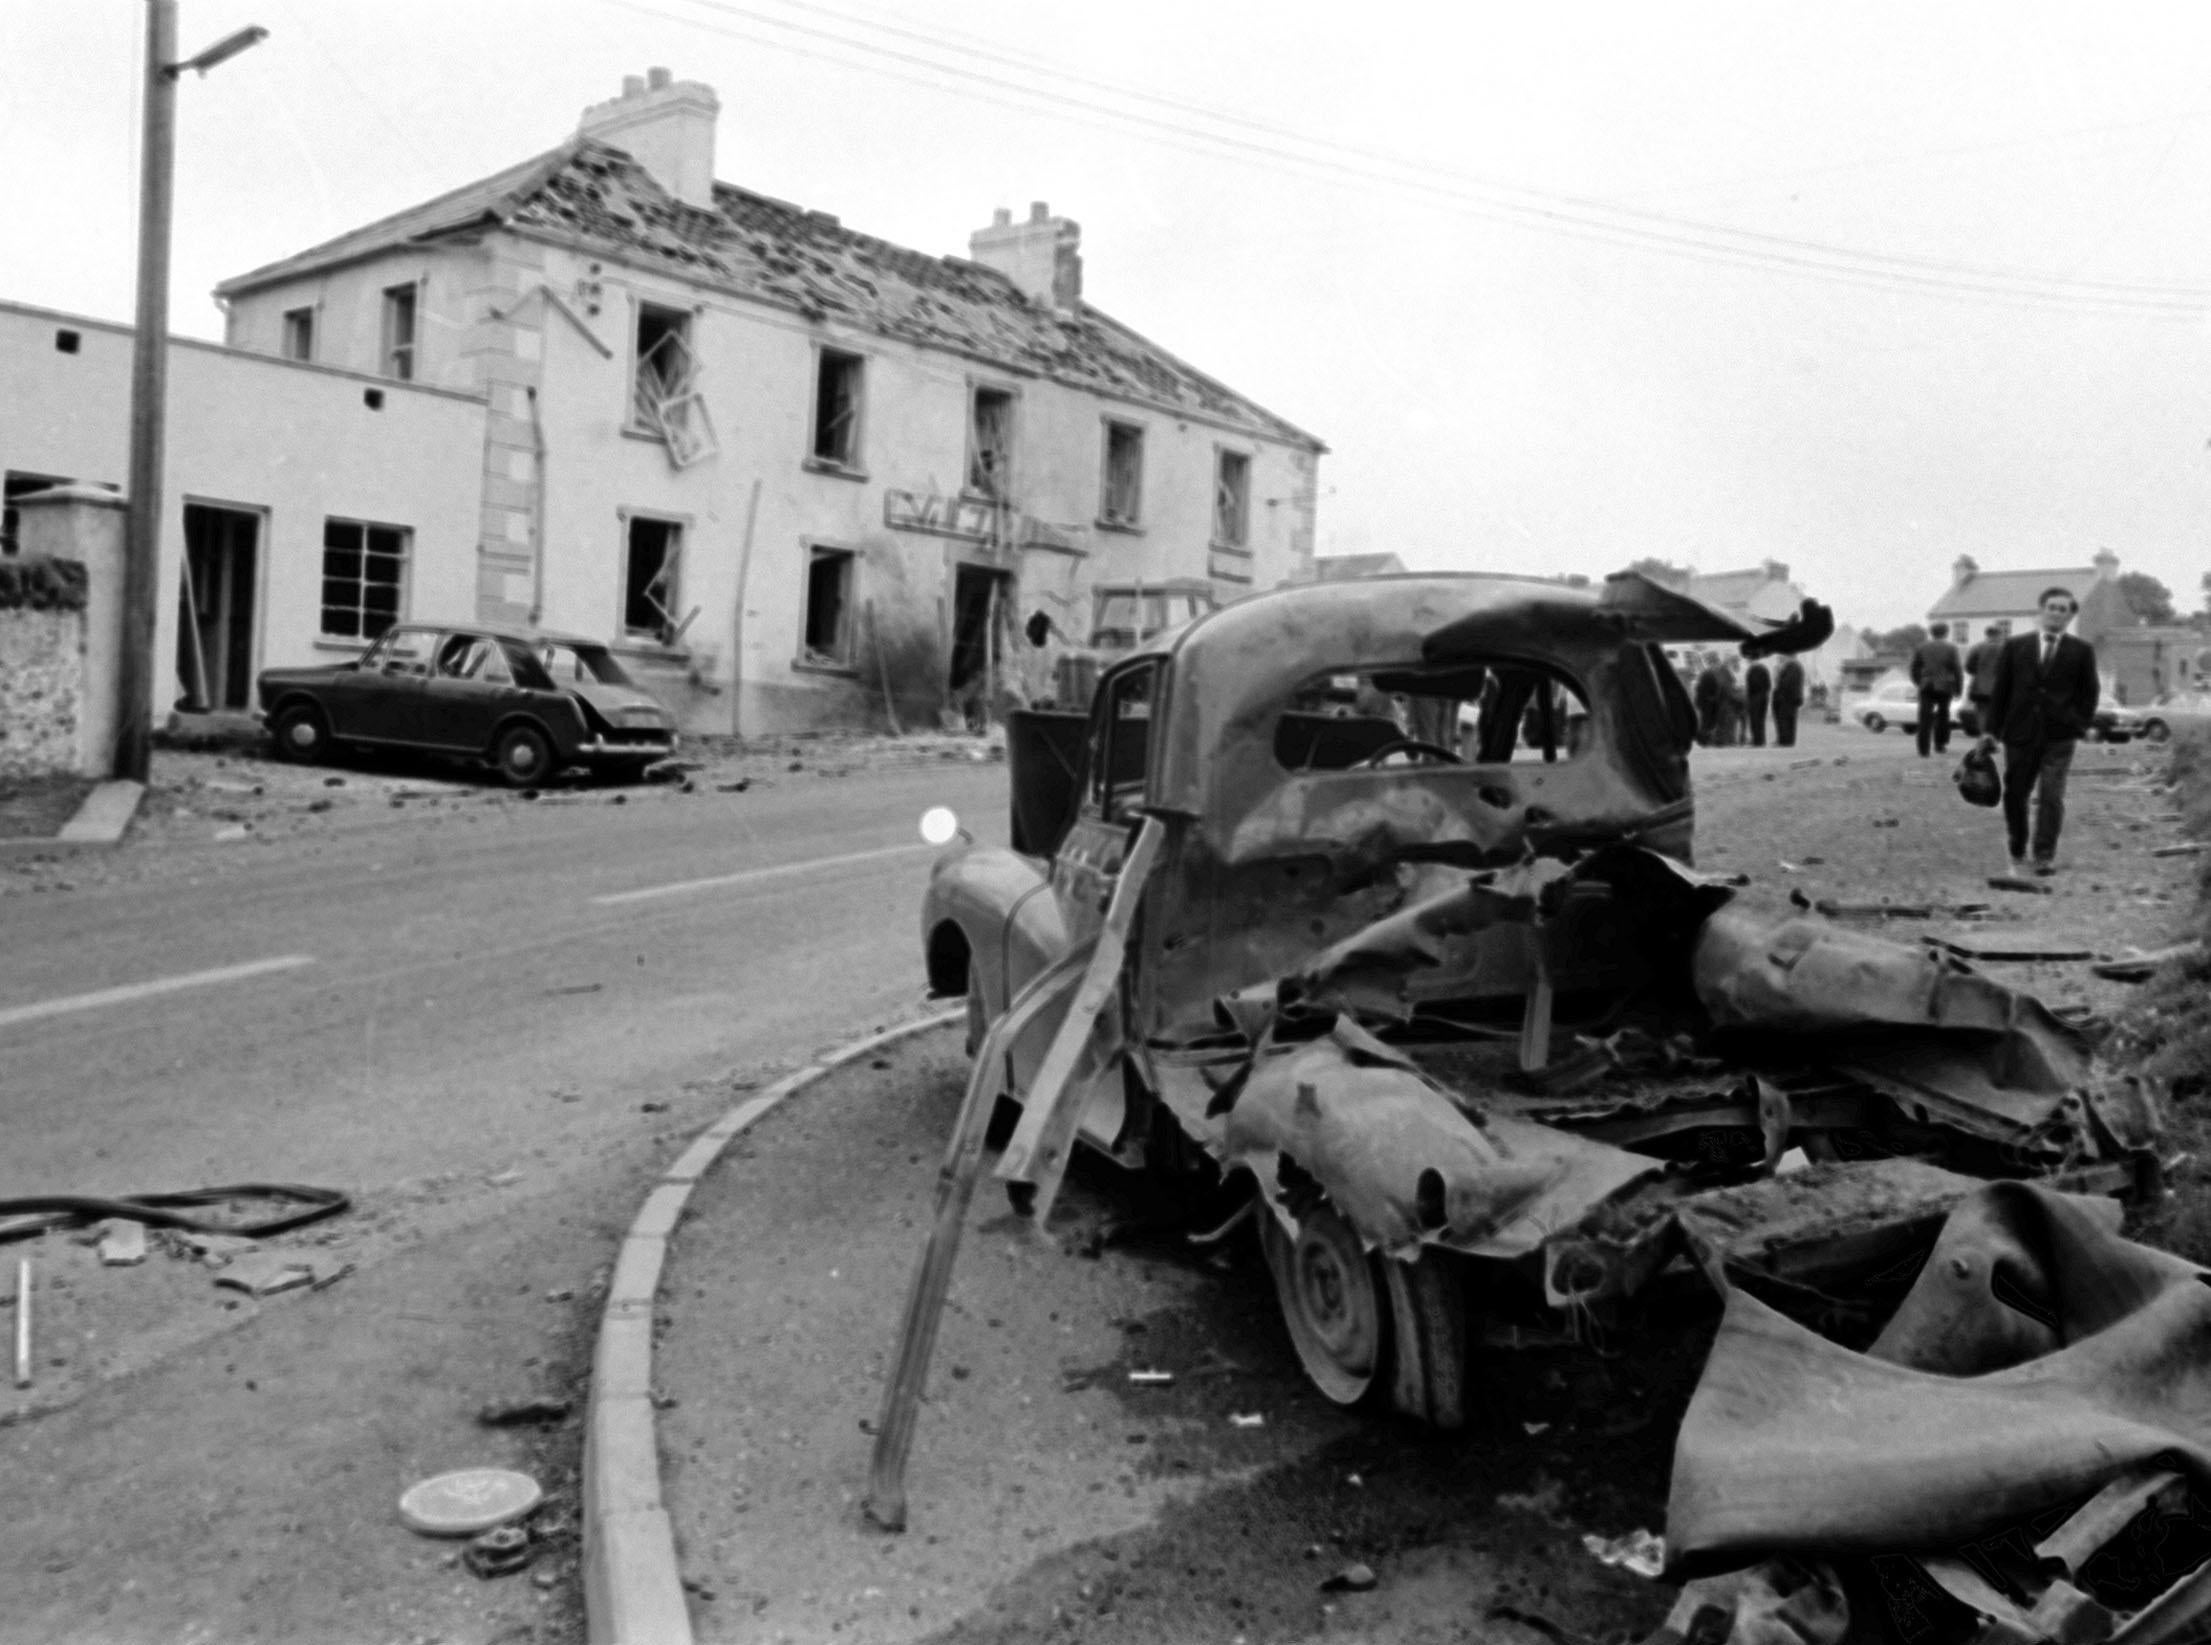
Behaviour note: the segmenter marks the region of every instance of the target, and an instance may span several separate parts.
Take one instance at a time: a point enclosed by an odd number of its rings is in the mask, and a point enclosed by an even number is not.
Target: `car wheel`
[[[1393,1377],[1392,1404],[1400,1413],[1442,1429],[1461,1429],[1466,1421],[1467,1309],[1463,1267],[1457,1259],[1432,1249],[1410,1263],[1384,1260],[1391,1306]]]
[[[1867,730],[1877,734],[1883,731],[1887,723],[1883,716],[1877,713],[1869,713],[1865,717],[1863,722]]]
[[[511,786],[519,788],[542,782],[552,773],[553,757],[551,746],[544,733],[533,725],[519,724],[506,729],[499,739],[492,759],[501,779]]]
[[[331,751],[331,740],[327,721],[320,709],[311,703],[295,702],[280,710],[269,730],[277,758],[298,763],[317,763],[327,758]]]
[[[2170,737],[2170,730],[2166,722],[2158,719],[2153,719],[2145,722],[2139,733],[2144,740],[2154,743],[2163,743]]]
[[[1297,1355],[1314,1386],[1333,1403],[1350,1407],[1368,1398],[1382,1379],[1389,1322],[1385,1287],[1377,1282],[1376,1265],[1349,1224],[1329,1207],[1317,1204],[1306,1212],[1293,1236],[1269,1207],[1259,1208],[1260,1237],[1282,1314]]]

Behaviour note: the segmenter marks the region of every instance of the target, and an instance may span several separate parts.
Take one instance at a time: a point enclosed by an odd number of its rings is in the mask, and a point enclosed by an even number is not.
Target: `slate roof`
[[[1073,386],[1198,415],[1318,453],[1321,441],[1180,360],[1087,303],[1066,319],[1033,302],[1006,276],[969,260],[925,254],[841,227],[835,217],[717,182],[711,211],[675,200],[625,150],[581,136],[546,154],[217,286],[218,297],[231,297],[387,250],[497,228],[549,239],[796,311],[810,319],[832,318],[890,338],[958,352]]]
[[[2036,611],[2041,591],[2059,585],[2071,591],[2077,604],[2085,606],[2087,596],[2099,579],[2093,566],[2048,570],[1978,572],[1963,584],[1955,584],[1934,603],[1928,614],[1930,619],[1970,619],[1982,617],[2015,616]]]

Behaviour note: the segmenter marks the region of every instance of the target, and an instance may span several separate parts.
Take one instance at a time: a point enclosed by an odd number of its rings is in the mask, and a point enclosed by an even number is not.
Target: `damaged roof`
[[[580,136],[527,162],[218,285],[216,295],[224,300],[384,251],[499,228],[555,241],[798,312],[812,320],[833,319],[899,341],[956,352],[1084,389],[1196,415],[1318,453],[1323,442],[1185,363],[1085,302],[1070,316],[1032,302],[1006,275],[966,259],[932,256],[842,227],[834,217],[717,181],[712,211],[676,200],[623,149]]]

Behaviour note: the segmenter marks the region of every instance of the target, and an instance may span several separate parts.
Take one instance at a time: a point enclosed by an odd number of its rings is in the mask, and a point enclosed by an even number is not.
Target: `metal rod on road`
[[[32,1260],[25,1256],[19,1262],[15,1301],[16,1309],[14,1340],[14,1382],[19,1389],[32,1386]]]
[[[1091,954],[1091,944],[1079,944],[1035,979],[987,1032],[976,1051],[964,1099],[938,1176],[934,1222],[917,1268],[901,1324],[897,1351],[878,1420],[865,1514],[881,1530],[904,1531],[906,1524],[905,1471],[921,1397],[964,1222],[979,1172],[989,1121],[1004,1082],[1008,1053],[1027,1029],[1050,1007],[1068,998],[1077,987]],[[979,983],[971,971],[970,987]]]

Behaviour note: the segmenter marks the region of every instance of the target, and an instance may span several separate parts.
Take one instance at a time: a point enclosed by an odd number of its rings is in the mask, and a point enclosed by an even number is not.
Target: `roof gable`
[[[676,201],[625,150],[582,137],[536,159],[220,285],[226,298],[389,249],[488,226],[556,240],[798,312],[813,320],[829,318],[919,346],[946,349],[1081,388],[1188,413],[1318,452],[1322,443],[1087,304],[1066,315],[1032,303],[1010,279],[976,262],[929,255],[844,228],[835,217],[717,182],[711,212]]]
[[[2052,587],[2064,587],[2080,605],[2100,578],[2093,566],[2047,570],[1978,572],[1961,584],[1955,584],[1930,607],[1929,618],[1968,618],[2031,613],[2037,609],[2041,592]]]

